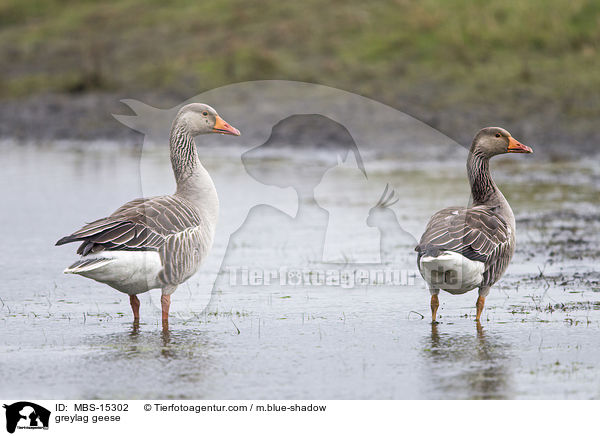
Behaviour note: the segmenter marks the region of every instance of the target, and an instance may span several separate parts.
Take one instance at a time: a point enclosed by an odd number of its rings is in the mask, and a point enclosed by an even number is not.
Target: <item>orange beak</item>
[[[533,150],[529,147],[519,142],[511,136],[509,138],[508,152],[519,153],[533,153]]]
[[[226,122],[221,117],[217,115],[216,118],[215,124],[212,131],[215,133],[227,134],[232,135],[239,136],[241,135],[240,131]]]

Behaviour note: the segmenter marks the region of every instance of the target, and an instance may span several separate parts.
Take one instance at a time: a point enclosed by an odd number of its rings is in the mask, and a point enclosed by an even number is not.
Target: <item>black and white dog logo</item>
[[[22,401],[23,402],[17,402],[10,405],[2,405],[6,410],[6,428],[9,433],[14,433],[16,429],[48,429],[50,416],[51,412],[45,408],[34,403]]]

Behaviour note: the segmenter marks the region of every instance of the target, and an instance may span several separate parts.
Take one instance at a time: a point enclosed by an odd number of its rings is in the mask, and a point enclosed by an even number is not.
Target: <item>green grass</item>
[[[192,0],[150,1],[0,0],[0,58],[2,62],[0,97],[21,97],[43,92],[83,92],[93,90],[125,92],[160,91],[186,97],[211,88],[239,81],[266,79],[289,79],[322,83],[392,102],[398,96],[429,89],[427,100],[432,109],[464,103],[487,104],[496,101],[518,104],[532,100],[532,109],[541,104],[558,105],[559,110],[573,116],[594,117],[600,112],[597,102],[600,89],[600,3],[596,0],[536,0],[513,2],[498,0],[401,0],[386,2],[308,0],[301,2],[221,0],[203,1]]]

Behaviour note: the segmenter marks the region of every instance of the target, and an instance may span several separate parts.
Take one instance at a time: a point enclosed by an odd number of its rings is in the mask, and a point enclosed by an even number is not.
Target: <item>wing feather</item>
[[[455,251],[472,260],[480,261],[486,263],[486,273],[483,280],[495,281],[498,275],[503,273],[510,259],[514,245],[509,225],[504,218],[491,207],[487,206],[479,206],[471,208],[458,208],[454,207],[441,210],[432,217],[416,249],[419,253],[419,257],[428,254],[436,255],[441,251]]]
[[[185,199],[174,196],[161,196],[146,199],[142,198],[133,200],[120,207],[111,215],[88,224],[72,234],[59,240],[56,245],[77,241],[83,241],[77,252],[84,255],[103,250],[143,250],[160,251],[169,237],[201,225],[201,220],[198,209]]]

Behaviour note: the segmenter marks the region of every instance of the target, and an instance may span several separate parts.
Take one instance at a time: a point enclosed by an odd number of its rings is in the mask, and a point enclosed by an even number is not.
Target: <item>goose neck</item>
[[[204,213],[210,215],[210,219],[216,221],[218,213],[218,199],[215,187],[211,177],[200,161],[193,136],[189,132],[186,126],[174,123],[171,133],[170,140],[170,150],[171,162],[176,182],[177,187],[175,195],[186,199],[195,205]]]
[[[467,169],[471,190],[473,205],[489,204],[495,201],[498,197],[499,191],[491,176],[489,166],[489,158],[477,150],[471,150],[467,162]]]

